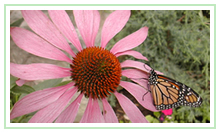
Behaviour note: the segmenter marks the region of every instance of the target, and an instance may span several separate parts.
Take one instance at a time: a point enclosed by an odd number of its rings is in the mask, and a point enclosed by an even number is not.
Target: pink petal
[[[106,123],[118,123],[118,120],[114,111],[106,99],[104,99],[106,98],[102,99],[103,107],[103,115]]]
[[[91,109],[91,115],[90,113],[89,118],[87,122],[90,123],[104,123],[105,122],[99,106],[98,101],[97,99],[93,99],[93,105]]]
[[[42,11],[38,10],[24,10],[23,9],[22,14],[25,20],[28,24],[31,29],[36,33],[42,37],[55,46],[63,50],[64,50],[74,57],[75,57],[75,53],[72,50],[70,46],[67,42],[66,40],[60,32],[56,27],[50,20]],[[62,19],[61,17],[60,19]]]
[[[126,89],[129,93],[133,95],[138,102],[144,107],[149,110],[153,111],[157,111],[153,103],[153,100],[150,92],[147,92],[149,91],[136,84],[130,82],[122,81],[120,82],[120,86],[121,86]],[[145,95],[143,94],[148,93]]]
[[[56,60],[65,61],[71,63],[72,63],[71,59],[69,58],[62,52],[58,49],[53,46],[46,41],[35,34],[25,29],[24,29],[17,27],[12,27],[10,31],[12,39],[13,39],[17,46],[26,51],[35,55],[42,57]]]
[[[93,98],[89,97],[89,100],[85,111],[80,121],[80,123],[87,123],[88,119],[89,119],[89,115],[92,115],[90,113],[92,109],[92,99]]]
[[[109,15],[107,19],[105,21],[102,29],[101,36],[101,47],[104,48],[105,48],[107,44],[109,41],[110,40],[120,31],[121,31],[123,27],[124,27],[128,20],[130,16],[130,11],[126,10],[118,10],[116,11],[115,11]]]
[[[127,116],[128,116],[131,121],[131,122],[136,123],[148,123],[148,121],[146,119],[137,107],[136,105],[131,102],[128,98],[121,94],[117,92],[114,92],[115,95],[118,100],[118,101],[122,108],[125,112]]]
[[[130,50],[127,51],[121,52],[120,53],[116,53],[115,56],[118,57],[122,55],[129,55],[135,57],[137,59],[142,59],[147,61],[149,60],[140,53],[136,51]]]
[[[54,121],[64,109],[65,107],[71,99],[73,95],[74,95],[77,90],[78,89],[71,89],[67,91],[54,102],[37,112],[29,121],[29,123],[50,123]]]
[[[67,13],[63,10],[50,10],[48,11],[51,18],[53,22],[62,33],[78,50],[79,51],[83,50],[81,45],[78,37],[74,27]]]
[[[121,67],[123,68],[127,67],[131,67],[136,68],[140,70],[144,71],[148,73],[150,73],[150,70],[153,68],[151,68],[147,65],[141,62],[137,61],[129,60],[125,60],[125,61],[121,63]],[[158,71],[154,71],[158,74],[164,74]]]
[[[150,90],[150,87],[148,83],[148,80],[144,79],[132,79],[131,77],[131,80],[135,82],[141,86],[146,90]],[[145,97],[146,96],[142,97],[145,98]]]
[[[27,80],[19,79],[17,81],[16,79],[16,84],[19,86],[21,86],[25,84],[27,82],[29,82]]]
[[[136,47],[142,43],[143,43],[146,38],[148,34],[148,27],[144,27],[135,32],[127,36],[119,41],[114,45],[110,51],[114,54],[121,52],[128,51],[126,50],[131,50],[131,49]]]
[[[85,43],[87,47],[95,46],[94,45],[96,36],[98,32],[100,21],[100,16],[98,11],[94,10],[75,10],[73,11],[74,15],[76,24]]]
[[[124,69],[126,70],[122,70],[122,75],[126,77],[131,79],[133,81],[144,87],[144,88],[148,89],[148,77],[147,73],[137,69]]]
[[[80,104],[82,98],[84,94],[82,93],[66,108],[62,113],[61,113],[55,122],[58,123],[73,123],[73,121],[74,121],[78,111]]]
[[[37,91],[25,96],[15,104],[11,112],[10,119],[13,119],[19,116],[21,116],[38,110],[52,103],[58,99],[65,91],[74,85],[74,83],[72,82],[68,84],[63,86],[49,88],[42,90]]]
[[[122,75],[132,79],[137,79],[146,78],[147,80],[148,76],[147,73],[137,69],[124,69],[126,70],[122,70]]]
[[[144,71],[148,73],[150,72],[151,68],[147,65],[141,62],[137,61],[129,60],[125,60],[125,61],[121,63],[121,66],[122,68],[127,67],[131,67],[136,68],[140,70]]]
[[[24,80],[35,80],[48,79],[61,78],[71,76],[70,68],[65,68],[50,64],[48,64],[38,63],[25,65],[21,64],[10,63],[10,74],[16,77],[20,78]]]
[[[103,117],[99,106],[98,101],[97,99],[92,99],[90,96],[89,100],[86,110],[80,122],[83,123],[103,123],[105,122]]]

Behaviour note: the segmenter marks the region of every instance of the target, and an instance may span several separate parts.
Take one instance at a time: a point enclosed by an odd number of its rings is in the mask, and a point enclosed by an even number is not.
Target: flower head
[[[160,111],[165,115],[172,115],[173,111],[173,109],[171,107],[170,109]]]
[[[88,47],[77,54],[75,58],[74,57],[73,62],[71,65],[71,76],[72,80],[76,82],[75,86],[77,86],[80,91],[85,93],[85,95],[89,97],[90,96],[93,98],[104,98],[111,94],[110,93],[110,92],[114,92],[118,86],[120,82],[121,73],[121,69],[119,60],[109,51],[105,49],[98,47]]]
[[[42,57],[54,60],[64,61],[70,64],[70,68],[66,68],[55,65],[43,63],[25,64],[19,64],[11,63],[10,70],[11,75],[20,78],[20,86],[25,81],[71,77],[72,82],[62,86],[49,88],[31,93],[23,98],[15,104],[11,112],[11,119],[26,114],[37,111],[37,112],[28,122],[74,122],[76,116],[83,96],[88,97],[88,103],[83,116],[80,122],[118,122],[116,115],[108,102],[107,97],[111,94],[115,95],[119,103],[129,118],[133,122],[147,122],[145,118],[138,108],[125,96],[117,92],[117,87],[120,86],[124,88],[135,97],[138,102],[144,107],[152,111],[156,111],[151,98],[150,94],[146,94],[144,102],[141,97],[148,91],[141,86],[147,87],[146,81],[134,80],[138,78],[146,78],[146,70],[143,63],[137,61],[127,60],[121,63],[117,58],[122,55],[130,55],[139,59],[148,60],[138,52],[130,49],[138,46],[146,39],[148,32],[148,28],[144,27],[122,39],[113,46],[110,51],[106,49],[106,44],[124,27],[130,16],[130,11],[115,11],[108,16],[103,25],[101,33],[101,42],[99,46],[94,42],[99,29],[100,16],[98,11],[73,11],[77,27],[85,44],[86,48],[83,48],[73,25],[69,17],[65,11],[57,10],[48,11],[50,19],[41,11],[33,10],[26,10],[21,13],[29,26],[35,33],[22,28],[16,27],[11,28],[11,37],[18,47],[32,54]],[[121,76],[125,76],[138,83],[136,84],[121,80]],[[79,51],[75,54],[66,40],[68,40]],[[70,102],[74,94],[77,95],[76,91],[81,92],[73,102]],[[98,101],[102,101],[103,109],[99,107]],[[73,58],[70,58],[61,51],[64,51]],[[127,67],[132,67],[129,69],[121,70]]]
[[[172,115],[173,111],[173,109],[171,108],[169,109],[163,110],[161,111],[162,113],[159,118],[159,120],[161,123],[164,122],[166,116]]]

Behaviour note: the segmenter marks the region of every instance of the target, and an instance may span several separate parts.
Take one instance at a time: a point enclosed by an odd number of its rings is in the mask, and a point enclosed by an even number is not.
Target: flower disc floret
[[[80,91],[84,93],[86,97],[92,96],[90,97],[95,98],[102,98],[106,97],[111,94],[110,93],[115,91],[120,82],[121,72],[120,62],[118,60],[115,55],[114,55],[109,51],[99,47],[89,47],[79,52],[73,60],[71,65],[70,65],[72,70],[70,71],[72,72],[71,76],[72,80],[77,84],[74,84],[78,87],[78,91]]]

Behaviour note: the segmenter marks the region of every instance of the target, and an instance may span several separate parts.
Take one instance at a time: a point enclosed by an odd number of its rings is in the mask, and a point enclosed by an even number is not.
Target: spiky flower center
[[[109,51],[102,48],[96,47],[89,47],[79,52],[73,60],[71,65],[70,65],[72,69],[71,71],[72,73],[71,77],[75,84],[78,88],[78,90],[84,93],[86,97],[92,96],[94,98],[102,98],[106,97],[111,94],[110,93],[115,91],[120,82],[121,72],[120,62],[118,60],[115,55],[114,55]]]

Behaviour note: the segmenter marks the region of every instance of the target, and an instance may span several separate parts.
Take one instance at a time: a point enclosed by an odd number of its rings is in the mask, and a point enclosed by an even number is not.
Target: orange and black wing
[[[163,110],[171,108],[174,108],[183,105],[194,107],[196,107],[200,106],[202,102],[202,98],[193,90],[187,86],[170,78],[166,77],[162,75],[156,75],[154,72],[154,76],[157,76],[152,78],[150,78],[150,85],[153,98],[154,102],[154,104],[158,110]]]

